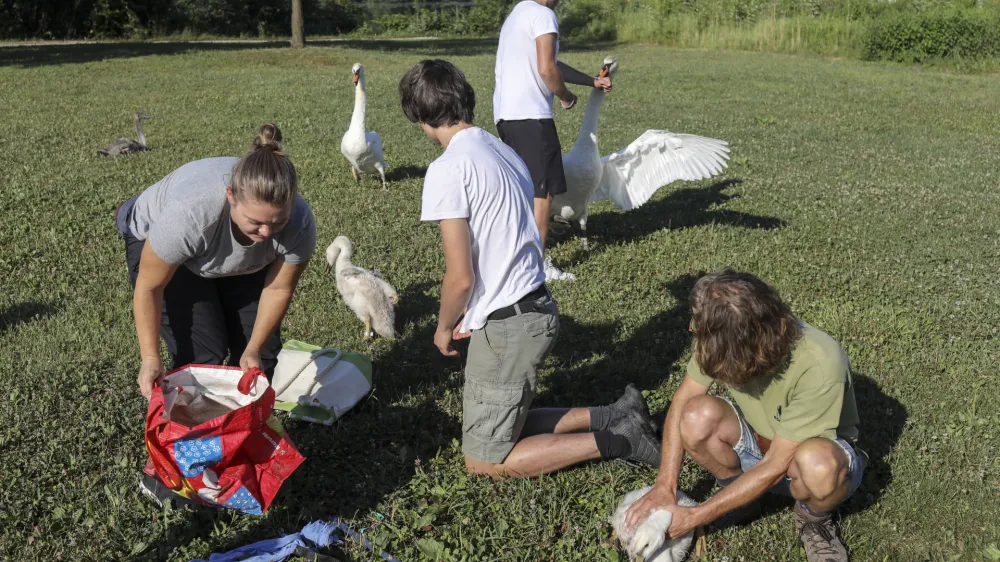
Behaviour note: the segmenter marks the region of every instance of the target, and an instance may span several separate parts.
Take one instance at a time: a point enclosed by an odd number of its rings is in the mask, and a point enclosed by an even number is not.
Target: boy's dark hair
[[[414,123],[421,122],[435,128],[455,125],[461,122],[472,123],[474,118],[475,98],[474,90],[460,70],[452,64],[443,60],[424,60],[417,64],[404,75],[399,84],[400,99],[403,111],[410,122]]]
[[[727,268],[722,271],[704,276],[696,282],[691,295],[696,360],[704,373],[718,381],[738,388],[752,379],[774,373],[789,358],[793,347],[801,332],[798,321],[787,304],[782,301],[776,290],[754,275]]]

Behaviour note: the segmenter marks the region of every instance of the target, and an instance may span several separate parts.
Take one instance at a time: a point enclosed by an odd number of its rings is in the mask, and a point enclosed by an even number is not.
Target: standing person
[[[674,516],[667,534],[678,538],[696,527],[714,522],[720,529],[753,516],[759,507],[758,499],[767,491],[794,497],[796,529],[810,562],[846,562],[849,555],[836,526],[836,507],[852,495],[861,483],[867,456],[857,445],[859,417],[854,394],[850,361],[838,343],[829,335],[796,318],[774,289],[753,275],[728,269],[698,279],[691,296],[694,351],[686,376],[672,398],[665,423],[661,467],[654,488],[629,509],[625,524],[633,529],[658,508],[668,508]],[[684,453],[715,476],[722,490],[700,506],[688,508],[676,505],[677,482]],[[714,382],[725,386],[733,400],[707,394]]]
[[[557,305],[544,284],[541,240],[532,216],[533,185],[524,162],[497,138],[473,124],[475,96],[463,73],[451,64],[441,60],[419,62],[400,81],[400,97],[404,113],[411,122],[419,122],[428,138],[445,150],[428,168],[423,186],[421,220],[439,223],[446,267],[434,344],[445,356],[458,356],[451,341],[471,337],[465,371],[462,445],[467,471],[494,477],[511,476],[530,477],[593,459],[624,458],[658,464],[659,448],[645,400],[632,385],[614,405],[590,408],[549,408],[528,410],[536,391],[537,370],[554,345],[560,326]]]
[[[166,343],[173,369],[187,364],[238,365],[245,370],[255,366],[271,377],[281,348],[280,327],[299,280],[316,246],[316,228],[310,207],[298,192],[296,168],[280,150],[281,132],[275,124],[263,124],[249,152],[242,158],[222,157],[197,160],[181,166],[137,196],[123,203],[115,214],[118,230],[124,239],[130,281],[134,289],[133,306],[142,364],[137,378],[140,394],[149,399],[153,385],[166,373],[158,351],[161,336]],[[142,482],[144,490],[159,501],[171,495],[168,489],[147,475]]]
[[[514,7],[502,26],[495,68],[494,119],[500,138],[517,153],[527,166],[533,183],[534,217],[544,250],[549,228],[551,199],[567,190],[561,147],[554,123],[552,109],[553,97],[559,97],[562,108],[570,109],[577,103],[577,97],[566,87],[566,83],[612,90],[610,77],[592,77],[558,61],[559,27],[554,10],[559,0],[523,0]],[[575,279],[574,275],[559,270],[546,258],[544,266],[546,280]]]

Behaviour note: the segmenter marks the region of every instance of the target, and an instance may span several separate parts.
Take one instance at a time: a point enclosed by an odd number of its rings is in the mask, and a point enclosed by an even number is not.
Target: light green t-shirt
[[[776,434],[785,439],[797,442],[820,436],[832,439],[838,436],[850,441],[857,440],[859,420],[852,383],[849,359],[838,343],[827,334],[801,321],[802,337],[795,343],[787,368],[778,374],[751,381],[739,388],[725,386],[755,432],[770,440]],[[703,373],[693,355],[687,367],[687,376],[704,386],[710,386],[716,381]]]

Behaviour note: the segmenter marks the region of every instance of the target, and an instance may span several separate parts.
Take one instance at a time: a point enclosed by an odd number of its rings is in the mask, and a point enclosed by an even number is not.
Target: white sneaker
[[[575,280],[576,276],[571,273],[563,271],[552,264],[551,258],[546,258],[544,263],[545,281],[566,280]]]

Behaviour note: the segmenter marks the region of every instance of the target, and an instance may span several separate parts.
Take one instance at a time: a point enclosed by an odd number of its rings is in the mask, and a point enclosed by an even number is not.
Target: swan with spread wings
[[[581,130],[571,151],[562,157],[567,183],[567,192],[553,197],[551,208],[553,222],[565,225],[575,223],[579,225],[584,248],[588,247],[586,227],[589,203],[609,198],[618,209],[629,210],[642,206],[662,187],[679,180],[700,180],[710,178],[720,173],[728,166],[729,150],[726,141],[694,135],[674,133],[666,130],[648,130],[622,150],[602,157],[598,149],[597,126],[599,113],[606,94],[601,88],[594,88],[590,93]],[[600,72],[600,76],[614,76],[618,66],[617,57],[606,57]]]

